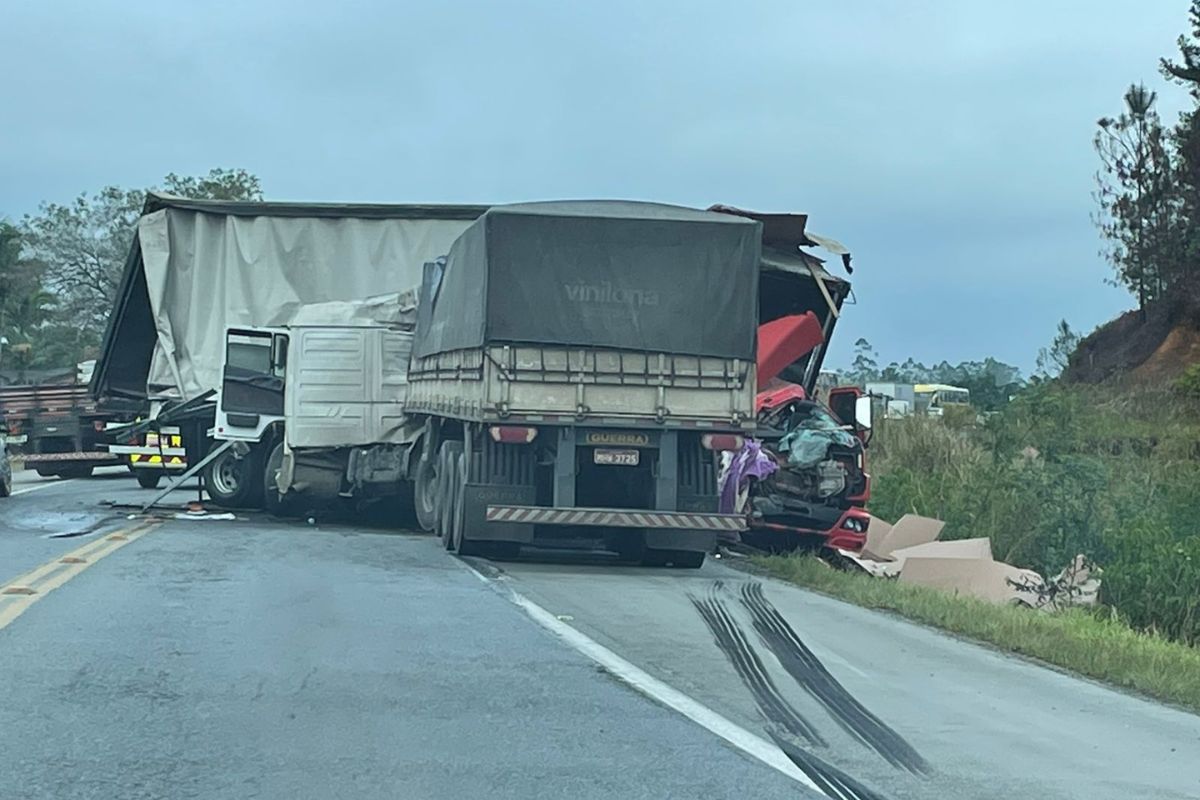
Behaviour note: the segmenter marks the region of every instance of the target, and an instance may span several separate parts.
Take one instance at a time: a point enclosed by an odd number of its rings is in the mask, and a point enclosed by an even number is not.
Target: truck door
[[[225,359],[217,425],[218,438],[258,441],[269,424],[283,418],[288,335],[277,332],[230,329],[227,334]]]
[[[865,445],[869,441],[872,424],[872,408],[870,396],[864,394],[856,387],[839,387],[830,391],[828,397],[828,407],[842,424],[851,427],[855,434]]]

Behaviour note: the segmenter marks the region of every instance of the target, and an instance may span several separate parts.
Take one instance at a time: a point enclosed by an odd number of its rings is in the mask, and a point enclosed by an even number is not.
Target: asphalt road
[[[819,797],[813,786],[855,797],[1200,798],[1200,718],[771,581],[763,581],[761,603],[742,590],[759,580],[717,561],[696,572],[633,568],[546,554],[507,564],[455,559],[428,537],[323,521],[310,525],[263,518],[165,520],[143,531],[127,510],[100,506],[101,499],[130,503],[149,497],[126,475],[56,483],[19,474],[14,497],[0,501],[0,585],[49,562],[55,567],[28,580],[40,593],[0,595],[0,797],[99,798],[694,797]]]

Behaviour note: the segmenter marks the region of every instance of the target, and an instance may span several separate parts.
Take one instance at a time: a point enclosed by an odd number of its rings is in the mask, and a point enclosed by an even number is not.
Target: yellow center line
[[[91,539],[85,544],[54,560],[45,563],[28,572],[0,585],[0,598],[15,588],[27,587],[49,574],[72,562],[66,559],[82,559],[86,560],[91,551],[98,549],[107,543],[107,536]],[[121,533],[124,531],[118,531],[114,533]]]
[[[36,602],[106,556],[142,537],[157,525],[157,520],[144,520],[130,527],[109,533],[99,539],[59,557],[0,587],[0,630],[8,626]],[[5,590],[14,590],[18,592],[5,594]]]

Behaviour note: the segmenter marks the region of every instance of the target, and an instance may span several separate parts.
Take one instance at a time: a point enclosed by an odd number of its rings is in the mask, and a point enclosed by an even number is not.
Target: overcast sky
[[[854,253],[856,305],[845,310],[830,363],[847,364],[856,338],[870,339],[884,360],[958,361],[992,355],[1028,370],[1060,317],[1086,332],[1131,304],[1126,293],[1103,284],[1111,271],[1096,254],[1100,244],[1089,218],[1096,160],[1090,145],[1097,117],[1119,111],[1124,87],[1140,79],[1160,91],[1160,111],[1172,122],[1187,97],[1158,78],[1156,64],[1186,27],[1187,0],[1008,2],[754,2],[562,2],[259,2],[5,2],[0,21],[0,216],[18,218],[45,200],[61,201],[108,184],[150,186],[168,172],[201,173],[212,167],[244,167],[259,175],[273,200],[504,202],[530,199],[620,197],[703,206],[718,202],[759,210],[808,212],[810,230],[842,240]]]

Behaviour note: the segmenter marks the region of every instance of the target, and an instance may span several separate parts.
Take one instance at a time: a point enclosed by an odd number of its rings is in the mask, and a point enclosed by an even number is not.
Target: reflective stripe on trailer
[[[130,465],[136,468],[155,468],[182,469],[186,468],[186,461],[182,458],[177,456],[167,457],[156,455],[147,456],[134,454],[129,456],[129,461]]]
[[[727,514],[603,509],[587,508],[559,508],[536,506],[488,505],[486,515],[486,521],[528,524],[647,528],[694,530],[736,531],[745,529],[745,519],[739,515]]]

